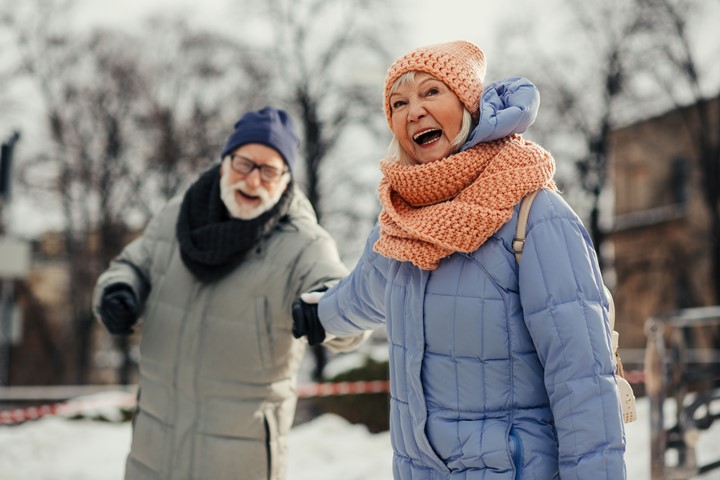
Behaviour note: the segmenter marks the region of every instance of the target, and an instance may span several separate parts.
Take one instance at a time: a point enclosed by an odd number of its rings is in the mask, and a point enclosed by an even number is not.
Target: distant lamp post
[[[15,145],[20,138],[20,133],[16,130],[9,138],[0,145],[0,234],[5,233],[5,222],[4,215],[6,205],[10,202],[12,179],[12,167],[13,153]]]
[[[11,345],[20,343],[22,336],[22,320],[20,312],[16,307],[14,297],[15,281],[26,276],[29,270],[30,260],[30,248],[28,242],[12,238],[5,234],[5,225],[4,218],[5,208],[9,203],[11,194],[12,160],[14,147],[21,135],[15,131],[8,140],[0,145],[0,386],[10,385]]]

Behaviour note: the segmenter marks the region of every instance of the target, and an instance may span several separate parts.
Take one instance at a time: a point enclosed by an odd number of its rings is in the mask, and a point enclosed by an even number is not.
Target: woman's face
[[[426,164],[443,158],[453,153],[451,143],[460,132],[464,106],[457,96],[442,82],[429,74],[422,72],[416,72],[413,81],[403,83],[390,95],[391,121],[391,129],[399,144],[416,164]]]

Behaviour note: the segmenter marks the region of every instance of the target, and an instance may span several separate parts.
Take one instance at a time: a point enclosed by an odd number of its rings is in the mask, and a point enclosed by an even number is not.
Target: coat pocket
[[[515,469],[515,479],[521,479],[523,474],[522,469],[524,463],[523,456],[523,446],[522,441],[520,437],[515,430],[511,428],[509,435],[509,447],[511,456]]]
[[[219,398],[209,398],[202,409],[198,437],[199,446],[195,463],[196,467],[195,474],[197,478],[227,479],[246,478],[259,479],[272,478],[269,470],[271,457],[268,447],[268,428],[270,424],[261,404],[257,402],[244,402],[236,400]]]
[[[273,340],[272,323],[269,317],[269,311],[267,298],[263,296],[255,297],[255,312],[257,339],[258,344],[260,347],[260,355],[263,367],[270,367],[273,363]]]
[[[198,366],[201,376],[205,379],[217,379],[223,382],[260,382],[264,381],[272,361],[271,332],[268,320],[269,315],[266,297],[251,297],[235,305],[225,305],[223,311],[215,311],[206,316],[201,334],[198,357],[202,359]]]
[[[461,455],[451,467],[459,469],[465,468],[472,469],[487,470],[486,475],[495,474],[507,475],[515,469],[513,463],[514,459],[512,439],[509,440],[507,421],[494,419],[485,419],[480,421],[462,422],[459,426]]]

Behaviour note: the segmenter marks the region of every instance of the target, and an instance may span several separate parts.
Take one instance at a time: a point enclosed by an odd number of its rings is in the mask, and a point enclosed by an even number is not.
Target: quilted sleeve
[[[298,286],[292,292],[291,301],[298,297],[301,292],[324,290],[335,283],[349,272],[340,259],[335,242],[327,232],[317,227],[318,235],[310,241],[299,256],[297,264],[293,270],[298,279],[292,283]],[[364,332],[353,332],[349,334],[336,337],[325,341],[324,345],[333,351],[344,352],[353,350],[366,340],[368,335]]]
[[[292,284],[294,288],[290,290],[289,304],[301,293],[318,290],[323,290],[347,274],[348,270],[341,260],[334,239],[323,229],[317,227],[314,235],[307,243],[299,254],[293,269],[293,279]]]
[[[531,211],[524,252],[519,267],[520,296],[526,322],[544,369],[544,379],[554,417],[559,444],[560,477],[564,479],[625,479],[624,451],[625,447],[624,430],[614,374],[606,299],[596,256],[587,232],[573,211],[554,194],[539,195]]]
[[[363,254],[351,273],[327,291],[320,301],[318,310],[321,323],[327,332],[337,336],[345,336],[363,331],[376,329],[385,323],[385,289],[387,264],[389,260],[373,251],[373,246],[379,236],[377,227],[371,234],[367,240]]]
[[[93,310],[99,319],[98,310],[103,293],[108,286],[118,283],[124,283],[130,286],[140,303],[142,312],[146,300],[151,290],[151,277],[150,272],[158,239],[160,227],[167,210],[166,208],[152,219],[141,235],[126,246],[117,257],[112,260],[109,266],[98,278],[93,294]]]

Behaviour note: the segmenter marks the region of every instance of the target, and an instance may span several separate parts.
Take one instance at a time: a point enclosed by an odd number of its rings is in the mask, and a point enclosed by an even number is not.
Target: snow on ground
[[[87,420],[70,420],[58,417],[48,417],[16,426],[0,426],[0,478],[6,480],[121,480],[124,461],[130,442],[131,428],[129,423],[116,423]],[[388,433],[371,434],[361,425],[353,425],[336,415],[323,415],[310,422],[297,426],[291,430],[288,480],[319,480],[343,478],[349,480],[380,480],[392,478],[390,441]],[[639,420],[626,426],[628,478],[634,480],[649,480],[649,407],[646,399],[638,399]],[[720,458],[720,425],[714,425],[710,431],[701,433],[698,454],[700,463],[705,464]],[[720,480],[720,470],[698,477],[704,480]]]

